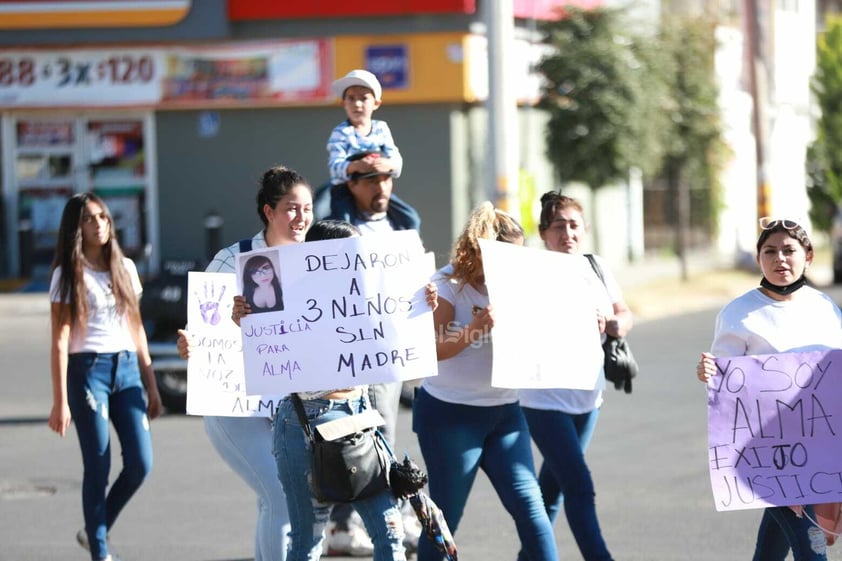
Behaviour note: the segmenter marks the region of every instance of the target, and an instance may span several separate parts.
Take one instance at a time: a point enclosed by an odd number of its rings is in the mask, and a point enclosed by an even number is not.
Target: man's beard
[[[377,197],[371,200],[370,209],[372,213],[378,213],[387,212],[389,199],[386,198]]]

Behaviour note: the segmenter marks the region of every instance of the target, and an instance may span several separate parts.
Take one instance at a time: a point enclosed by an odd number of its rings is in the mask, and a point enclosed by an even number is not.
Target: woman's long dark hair
[[[257,285],[252,278],[253,273],[262,267],[267,264],[272,268],[273,278],[271,283],[275,294],[276,301],[275,306],[270,309],[273,311],[280,311],[284,309],[283,302],[283,295],[279,277],[271,260],[264,255],[254,255],[247,260],[243,268],[243,295],[250,305],[254,306],[254,295]]]
[[[83,240],[81,227],[86,204],[92,202],[98,204],[106,215],[109,225],[109,238],[102,248],[103,254],[111,279],[112,289],[118,313],[127,313],[132,317],[139,318],[138,300],[130,277],[124,265],[124,256],[114,234],[113,218],[105,202],[93,192],[84,192],[72,196],[67,202],[63,210],[59,229],[52,269],[61,268],[58,284],[58,300],[68,306],[62,309],[61,321],[70,320],[71,328],[79,327],[84,328],[89,311],[87,290],[84,281],[84,267]]]

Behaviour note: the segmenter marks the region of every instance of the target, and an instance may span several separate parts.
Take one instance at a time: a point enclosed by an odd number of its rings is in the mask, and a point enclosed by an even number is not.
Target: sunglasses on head
[[[764,230],[770,230],[780,225],[787,230],[791,230],[799,227],[800,225],[796,221],[789,219],[784,219],[766,216],[759,219],[760,228]]]

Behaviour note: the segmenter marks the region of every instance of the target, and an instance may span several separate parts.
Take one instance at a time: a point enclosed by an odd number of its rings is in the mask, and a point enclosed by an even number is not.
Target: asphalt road
[[[744,560],[751,556],[760,511],[715,512],[706,469],[705,389],[693,376],[698,353],[709,346],[715,308],[638,324],[630,338],[642,371],[631,396],[609,389],[594,440],[588,454],[596,485],[598,512],[607,542],[617,561]],[[33,561],[87,559],[73,537],[82,524],[80,492],[81,465],[75,433],[61,440],[45,426],[50,404],[47,307],[31,296],[0,295],[0,379],[3,387],[0,393],[0,561]],[[251,559],[255,511],[255,497],[215,454],[205,437],[200,419],[169,414],[154,422],[155,467],[149,480],[123,513],[111,536],[114,549],[126,560],[187,561],[237,561]],[[477,481],[456,539],[461,560],[513,561],[519,546],[514,527],[483,475]],[[404,409],[399,420],[398,450],[421,460],[410,426],[410,413]],[[581,558],[562,519],[556,528],[561,560]],[[829,558],[842,561],[842,545]]]

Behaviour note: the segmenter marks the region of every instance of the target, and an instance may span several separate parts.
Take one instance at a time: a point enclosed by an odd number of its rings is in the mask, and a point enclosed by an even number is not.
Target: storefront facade
[[[332,3],[296,3],[309,14],[275,13],[290,3],[208,0],[150,4],[183,11],[166,13],[169,23],[126,27],[124,12],[110,27],[105,14],[74,28],[67,20],[62,28],[24,31],[0,9],[0,66],[0,177],[2,181],[2,277],[44,277],[51,259],[61,209],[68,195],[90,189],[102,195],[111,207],[123,246],[146,273],[156,274],[163,259],[204,259],[211,250],[206,224],[222,225],[213,243],[231,243],[261,228],[253,203],[258,179],[266,168],[283,163],[303,173],[315,187],[327,180],[325,143],[331,130],[345,115],[329,88],[332,80],[353,68],[369,68],[384,85],[383,105],[375,117],[388,121],[406,161],[403,176],[395,181],[395,191],[420,210],[424,242],[442,262],[469,209],[484,197],[488,180],[486,119],[482,101],[487,91],[485,38],[469,31],[478,18],[474,1],[373,2],[373,12],[351,20]],[[515,78],[523,87],[522,100],[533,99],[537,81],[526,73]],[[532,141],[522,159],[541,160],[541,142]],[[521,133],[540,141],[544,130],[525,121]],[[538,163],[540,184],[551,180],[548,165]],[[105,2],[99,4],[138,8],[139,2]],[[524,53],[536,54],[523,42]]]

